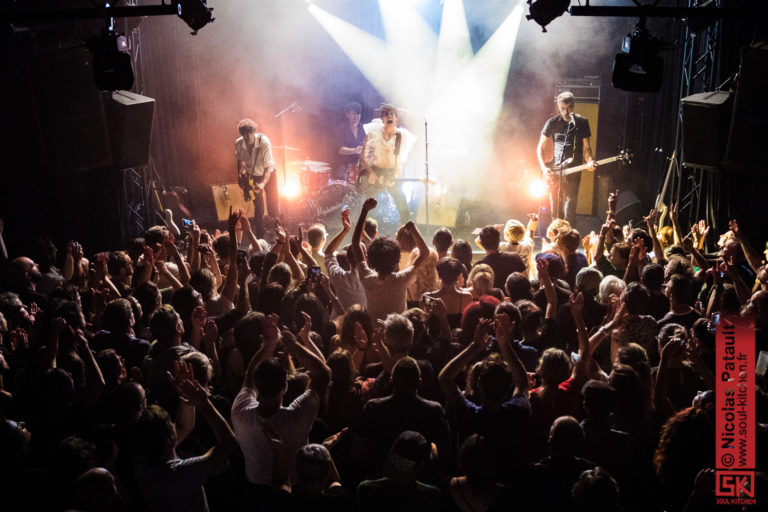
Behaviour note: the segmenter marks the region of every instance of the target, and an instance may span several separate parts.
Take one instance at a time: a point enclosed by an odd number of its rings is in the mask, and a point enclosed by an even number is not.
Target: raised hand
[[[275,226],[277,241],[277,243],[282,244],[287,243],[287,234],[281,223],[280,219],[275,219]]]
[[[369,341],[365,330],[360,322],[354,322],[353,340],[357,346],[361,350],[367,350]]]
[[[537,270],[539,278],[543,284],[551,283],[550,274],[549,276],[548,270],[549,260],[542,258],[537,261]]]
[[[734,236],[739,236],[740,234],[740,230],[737,221],[733,219],[729,221],[729,229],[733,232]]]
[[[264,324],[263,335],[265,342],[270,341],[274,341],[275,343],[279,340],[280,334],[279,325],[279,315],[273,313],[264,318]]]
[[[670,219],[671,219],[673,223],[677,224],[679,219],[679,203],[675,203],[670,211]]]
[[[372,198],[367,198],[369,199],[366,199],[362,207],[362,211],[368,212],[377,207],[377,203],[376,199]]]
[[[178,360],[174,362],[173,372],[166,372],[169,380],[182,398],[196,407],[202,406],[208,398],[207,391],[195,380],[191,365],[182,361]]]
[[[347,231],[351,229],[351,223],[349,217],[351,209],[347,207],[342,210],[341,214],[341,218],[342,226],[345,231]]]
[[[495,333],[497,340],[512,340],[512,335],[513,329],[515,324],[508,315],[503,313],[501,314],[496,314],[494,323],[495,329]]]
[[[530,218],[529,219],[535,222],[538,222],[539,218],[538,214],[536,213],[529,213],[526,215]]]
[[[608,201],[608,209],[613,212],[615,212],[616,211],[619,194],[619,189],[615,189],[615,191],[610,193],[609,192]]]
[[[202,333],[204,328],[206,324],[207,317],[207,313],[206,309],[202,306],[198,306],[193,309],[190,318],[193,329],[194,329]]]
[[[487,343],[487,339],[490,335],[493,329],[493,320],[485,318],[480,319],[476,328],[473,340],[472,345],[478,348],[480,347],[485,348]]]
[[[306,312],[302,311],[301,314],[304,321],[302,328],[298,331],[298,336],[305,345],[309,343],[309,334],[311,330],[312,325],[311,318]]]
[[[569,302],[570,308],[572,313],[579,314],[582,312],[584,305],[584,297],[582,292],[578,291],[571,294],[569,298]]]

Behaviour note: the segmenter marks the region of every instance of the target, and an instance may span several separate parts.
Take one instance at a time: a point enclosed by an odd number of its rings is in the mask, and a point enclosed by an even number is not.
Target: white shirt
[[[307,444],[309,431],[319,411],[320,399],[316,392],[308,389],[287,407],[281,407],[272,417],[264,419],[257,410],[258,404],[257,393],[254,389],[243,387],[233,402],[231,418],[234,431],[244,457],[247,480],[256,485],[273,485],[273,474],[275,455],[273,446],[264,433],[264,423],[269,423],[279,435],[288,454],[288,460],[293,461],[299,448]]]
[[[274,168],[275,164],[273,159],[270,140],[262,133],[255,134],[256,140],[253,150],[249,151],[244,138],[240,136],[235,142],[235,153],[237,160],[245,162],[247,174],[259,177],[264,175],[266,169],[271,167]]]
[[[407,130],[403,128],[397,128],[397,132],[401,133],[401,142],[399,156],[395,158],[395,150],[396,136],[393,134],[389,139],[385,139],[383,135],[384,125],[380,119],[374,119],[372,122],[363,126],[367,137],[366,148],[366,152],[363,156],[369,165],[381,168],[395,168],[397,163],[401,165],[405,163],[412,148],[417,138]]]
[[[366,293],[356,271],[346,271],[339,265],[335,254],[326,254],[324,260],[330,283],[335,289],[337,297],[345,310],[355,304],[367,307]]]
[[[411,266],[401,271],[389,275],[381,279],[377,272],[369,268],[365,261],[360,264],[360,279],[366,292],[368,310],[373,320],[384,319],[391,313],[403,313],[406,309],[406,291],[408,286],[416,280],[416,267]]]

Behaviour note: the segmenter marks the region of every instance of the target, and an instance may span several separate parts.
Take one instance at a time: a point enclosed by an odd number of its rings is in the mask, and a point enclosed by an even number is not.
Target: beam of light
[[[388,91],[393,80],[391,72],[383,74],[382,69],[390,68],[390,52],[385,42],[318,7],[310,3],[308,10],[368,79],[374,87],[385,95],[383,91]]]
[[[547,192],[547,186],[545,182],[540,179],[533,179],[528,182],[527,187],[527,191],[530,197],[538,199],[543,197]]]
[[[424,112],[433,81],[434,55],[437,44],[437,37],[409,0],[378,0],[392,65],[391,69],[382,68],[381,72],[387,74],[390,81],[388,97],[397,105],[416,112]]]
[[[308,7],[312,14],[384,98],[429,119],[430,129],[431,157],[435,163],[435,176],[439,181],[470,186],[477,192],[478,172],[483,173],[493,161],[495,152],[493,139],[497,118],[502,106],[510,63],[523,13],[523,0],[519,1],[479,51],[474,56],[462,0],[444,0],[439,38],[430,28],[407,0],[378,0],[387,41],[382,41],[314,5]],[[414,162],[411,168],[419,168],[418,163]]]

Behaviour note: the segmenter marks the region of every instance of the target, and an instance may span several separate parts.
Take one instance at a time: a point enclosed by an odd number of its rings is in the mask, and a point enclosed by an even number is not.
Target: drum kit
[[[299,179],[303,198],[298,205],[300,211],[314,222],[321,222],[330,232],[341,228],[341,211],[347,208],[351,209],[350,218],[355,220],[359,215],[363,203],[367,197],[374,197],[377,201],[377,208],[370,214],[379,223],[379,232],[385,234],[394,234],[400,224],[400,215],[392,197],[385,187],[370,185],[366,179],[367,175],[359,164],[351,164],[347,167],[346,178],[341,180],[333,180],[330,163],[310,160],[295,161],[300,167]],[[422,181],[413,179],[408,181]]]

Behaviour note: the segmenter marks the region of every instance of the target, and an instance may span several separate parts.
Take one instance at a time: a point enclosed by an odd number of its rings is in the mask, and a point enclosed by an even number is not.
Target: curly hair
[[[397,271],[399,265],[400,255],[400,246],[393,240],[389,238],[377,238],[371,244],[368,250],[368,265],[379,274],[379,277],[383,278],[392,273]]]

